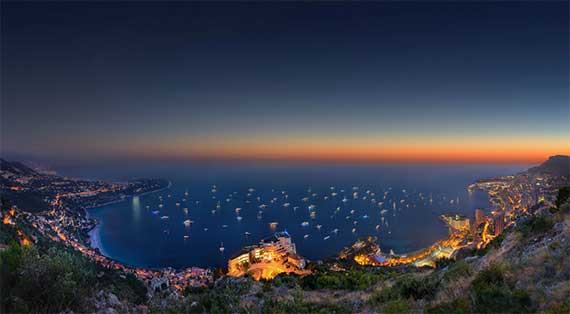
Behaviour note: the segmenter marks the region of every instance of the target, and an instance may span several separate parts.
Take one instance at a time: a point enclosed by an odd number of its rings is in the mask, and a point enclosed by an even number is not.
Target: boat
[[[246,237],[251,235],[251,233],[246,231],[244,234]]]
[[[223,245],[223,242],[221,242],[221,244],[219,248],[219,251],[223,253],[225,249]]]
[[[352,231],[352,233],[356,233],[356,228],[353,228]]]
[[[376,225],[375,229],[376,227],[376,230],[378,230],[380,229],[380,225]]]
[[[350,213],[353,214],[355,213],[355,210],[351,210]]]
[[[380,214],[383,215],[387,213],[389,211],[385,209],[384,209],[380,211]]]
[[[244,217],[238,216],[236,217],[237,221],[241,221],[243,218]]]
[[[312,204],[308,206],[308,209],[311,210],[315,209],[316,207],[317,206]]]
[[[367,219],[370,217],[366,214],[362,216],[363,219]]]
[[[182,223],[186,226],[191,226],[189,225],[193,222],[190,220],[186,220]]]
[[[239,208],[235,208],[235,212],[238,213],[241,211],[241,208],[237,207]]]
[[[316,224],[316,227],[319,231],[322,227],[322,225],[318,224],[317,226]]]
[[[283,207],[289,207],[290,205],[290,203],[285,203],[284,202]]]
[[[180,206],[180,203],[178,202],[174,204],[178,207]]]
[[[228,226],[229,225],[224,225],[226,224],[222,225],[222,228],[227,228]]]
[[[305,221],[301,223],[301,226],[305,227],[309,225],[309,222]]]
[[[335,229],[331,232],[334,233],[338,233],[339,230],[337,229]]]
[[[157,215],[159,214],[159,211],[157,210],[153,211],[152,210],[152,214]]]
[[[163,208],[164,205],[163,204],[159,204],[158,206],[159,208]]]
[[[270,222],[269,224],[270,228],[275,229],[278,225],[280,223],[276,222]]]
[[[184,235],[183,239],[184,237],[184,241],[185,240],[189,239],[189,236],[188,235]]]
[[[161,216],[160,219],[163,220],[169,219],[169,216],[163,215],[165,216]]]
[[[202,229],[205,231],[208,231],[208,228],[207,227]]]
[[[331,236],[326,236],[322,239],[324,240],[328,240],[330,237]]]
[[[307,239],[309,236],[309,234],[305,234],[304,237],[304,239]]]

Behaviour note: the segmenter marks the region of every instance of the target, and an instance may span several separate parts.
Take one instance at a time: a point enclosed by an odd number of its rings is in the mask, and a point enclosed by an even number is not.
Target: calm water
[[[169,179],[173,183],[170,189],[133,198],[126,201],[90,210],[90,215],[102,222],[95,236],[103,252],[112,258],[132,265],[148,267],[226,266],[228,257],[243,247],[257,242],[274,231],[268,223],[278,222],[277,230],[288,230],[297,246],[298,253],[312,260],[320,259],[333,255],[360,237],[370,235],[378,236],[381,248],[386,251],[392,249],[397,253],[404,253],[423,248],[446,235],[447,231],[439,216],[444,213],[458,213],[472,216],[475,207],[488,208],[488,198],[481,191],[468,196],[465,186],[477,179],[490,176],[511,174],[526,169],[526,166],[476,166],[472,165],[430,166],[294,165],[201,164],[197,165],[156,165],[109,169],[107,174],[100,170],[95,174],[101,179],[151,176]],[[189,228],[184,225],[186,218],[194,221]],[[84,169],[79,175],[95,176]],[[226,252],[220,253],[219,248],[222,241]],[[212,192],[212,185],[217,185],[217,192]],[[219,201],[221,207],[213,213]],[[188,208],[187,216],[182,208]],[[310,204],[314,213],[311,218]],[[235,208],[242,208],[237,214]]]

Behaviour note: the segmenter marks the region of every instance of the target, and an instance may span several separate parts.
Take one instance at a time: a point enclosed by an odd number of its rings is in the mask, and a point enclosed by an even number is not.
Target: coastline
[[[89,246],[94,249],[98,249],[100,254],[107,258],[130,267],[152,270],[177,269],[169,266],[165,267],[161,267],[137,266],[117,260],[109,256],[108,252],[104,248],[102,244],[100,235],[102,222],[93,219],[95,222],[94,227],[88,231],[89,239]],[[148,191],[143,193],[126,196],[119,199],[95,206],[90,207],[87,209],[93,209],[125,201],[132,197],[145,195],[159,192],[168,189],[172,187],[172,182],[168,180],[168,184],[164,187],[154,190]],[[426,250],[438,243],[447,239],[447,237],[443,237],[430,245],[411,251],[399,253],[396,255],[404,257],[410,256]],[[328,257],[331,258],[337,258],[338,254]],[[88,215],[88,219],[92,219]],[[376,242],[379,246],[380,243]],[[483,178],[478,180],[484,180]],[[206,266],[209,268],[212,266]],[[184,269],[185,267],[179,268]]]
[[[102,245],[99,232],[100,232],[100,229],[101,223],[97,223],[94,228],[93,228],[88,232],[89,240],[89,246],[93,249],[94,249],[98,250],[100,254],[106,256],[104,257],[110,258],[107,253],[104,249]]]
[[[166,180],[168,181],[168,185],[162,188],[145,192],[139,194],[135,194],[126,196],[124,196],[116,200],[111,201],[100,204],[98,204],[94,206],[89,206],[83,208],[86,212],[88,209],[92,209],[101,207],[122,202],[126,200],[130,197],[141,196],[158,192],[168,189],[172,186],[172,182],[170,180]]]
[[[100,236],[100,229],[103,224],[99,221],[91,218],[89,214],[89,210],[102,207],[113,204],[122,202],[128,199],[128,197],[123,197],[119,199],[95,206],[85,207],[84,210],[86,214],[86,218],[90,220],[94,220],[94,227],[87,232],[89,239],[88,245],[93,249],[97,249],[101,255],[105,256],[106,258],[113,259],[105,250],[102,244]],[[145,192],[140,194],[136,194],[129,197],[140,196],[159,192],[168,189],[172,186],[172,182],[168,179],[168,186],[155,190]]]

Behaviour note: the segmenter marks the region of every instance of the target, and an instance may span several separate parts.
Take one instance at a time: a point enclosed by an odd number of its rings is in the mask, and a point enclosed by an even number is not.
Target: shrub
[[[471,275],[472,273],[472,269],[470,265],[464,261],[458,261],[450,266],[443,276],[443,280],[447,281],[451,281],[456,280],[462,277],[466,277]]]
[[[532,311],[532,304],[529,296],[525,291],[519,290],[513,290],[513,283],[508,280],[507,273],[507,266],[494,264],[479,273],[472,283],[472,290],[474,294],[474,304],[475,312],[480,313],[526,313]]]
[[[569,201],[570,199],[570,186],[563,186],[565,187],[561,187],[558,191],[557,198],[555,202],[556,208],[560,209],[561,205]]]
[[[40,254],[35,246],[22,248],[18,251],[21,256],[17,257],[18,252],[15,248],[2,253],[2,267],[7,260],[6,268],[15,279],[9,283],[8,296],[3,296],[6,312],[24,312],[47,313],[60,312],[67,309],[76,311],[80,310],[85,296],[90,294],[96,281],[95,273],[89,261],[81,256],[52,248],[45,254]]]
[[[346,272],[337,272],[325,270],[319,270],[312,274],[302,278],[300,283],[303,289],[334,289],[357,290],[365,289],[371,286],[383,278],[383,276],[379,274],[370,272],[360,269],[352,269]]]
[[[543,215],[534,215],[522,225],[520,229],[524,237],[528,237],[534,235],[543,233],[551,229],[554,224],[551,218],[547,217]]]
[[[425,312],[428,314],[447,314],[451,313],[456,314],[469,314],[473,313],[469,299],[457,299],[450,302],[442,303],[432,306],[426,307]]]
[[[406,301],[405,300],[397,299],[398,300],[394,300],[387,302],[383,308],[382,313],[393,314],[397,314],[410,313],[411,311],[410,307]]]
[[[368,301],[371,305],[380,305],[392,300],[400,298],[400,296],[399,292],[395,289],[391,287],[388,287],[381,290],[374,292]]]
[[[300,314],[305,313],[309,314],[318,313],[326,314],[333,313],[352,313],[352,309],[345,305],[333,304],[320,304],[304,302],[300,302],[278,301],[271,299],[266,299],[263,305],[262,313],[273,314],[293,313]]]
[[[416,300],[432,297],[434,295],[437,288],[440,282],[433,276],[429,276],[421,278],[415,278],[408,276],[406,276],[399,280],[398,280],[395,286],[399,293],[401,297],[406,298],[404,299],[412,298]]]

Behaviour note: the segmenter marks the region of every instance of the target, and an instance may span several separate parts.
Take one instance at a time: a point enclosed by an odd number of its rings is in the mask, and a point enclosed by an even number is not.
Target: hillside
[[[544,173],[549,174],[555,176],[563,176],[567,178],[570,177],[570,156],[560,155],[551,156],[551,157],[540,165],[536,167],[531,168],[527,171],[537,173]]]
[[[9,162],[1,158],[0,159],[0,170],[4,173],[13,174],[11,175],[28,176],[38,176],[39,174],[34,170],[20,162]]]

